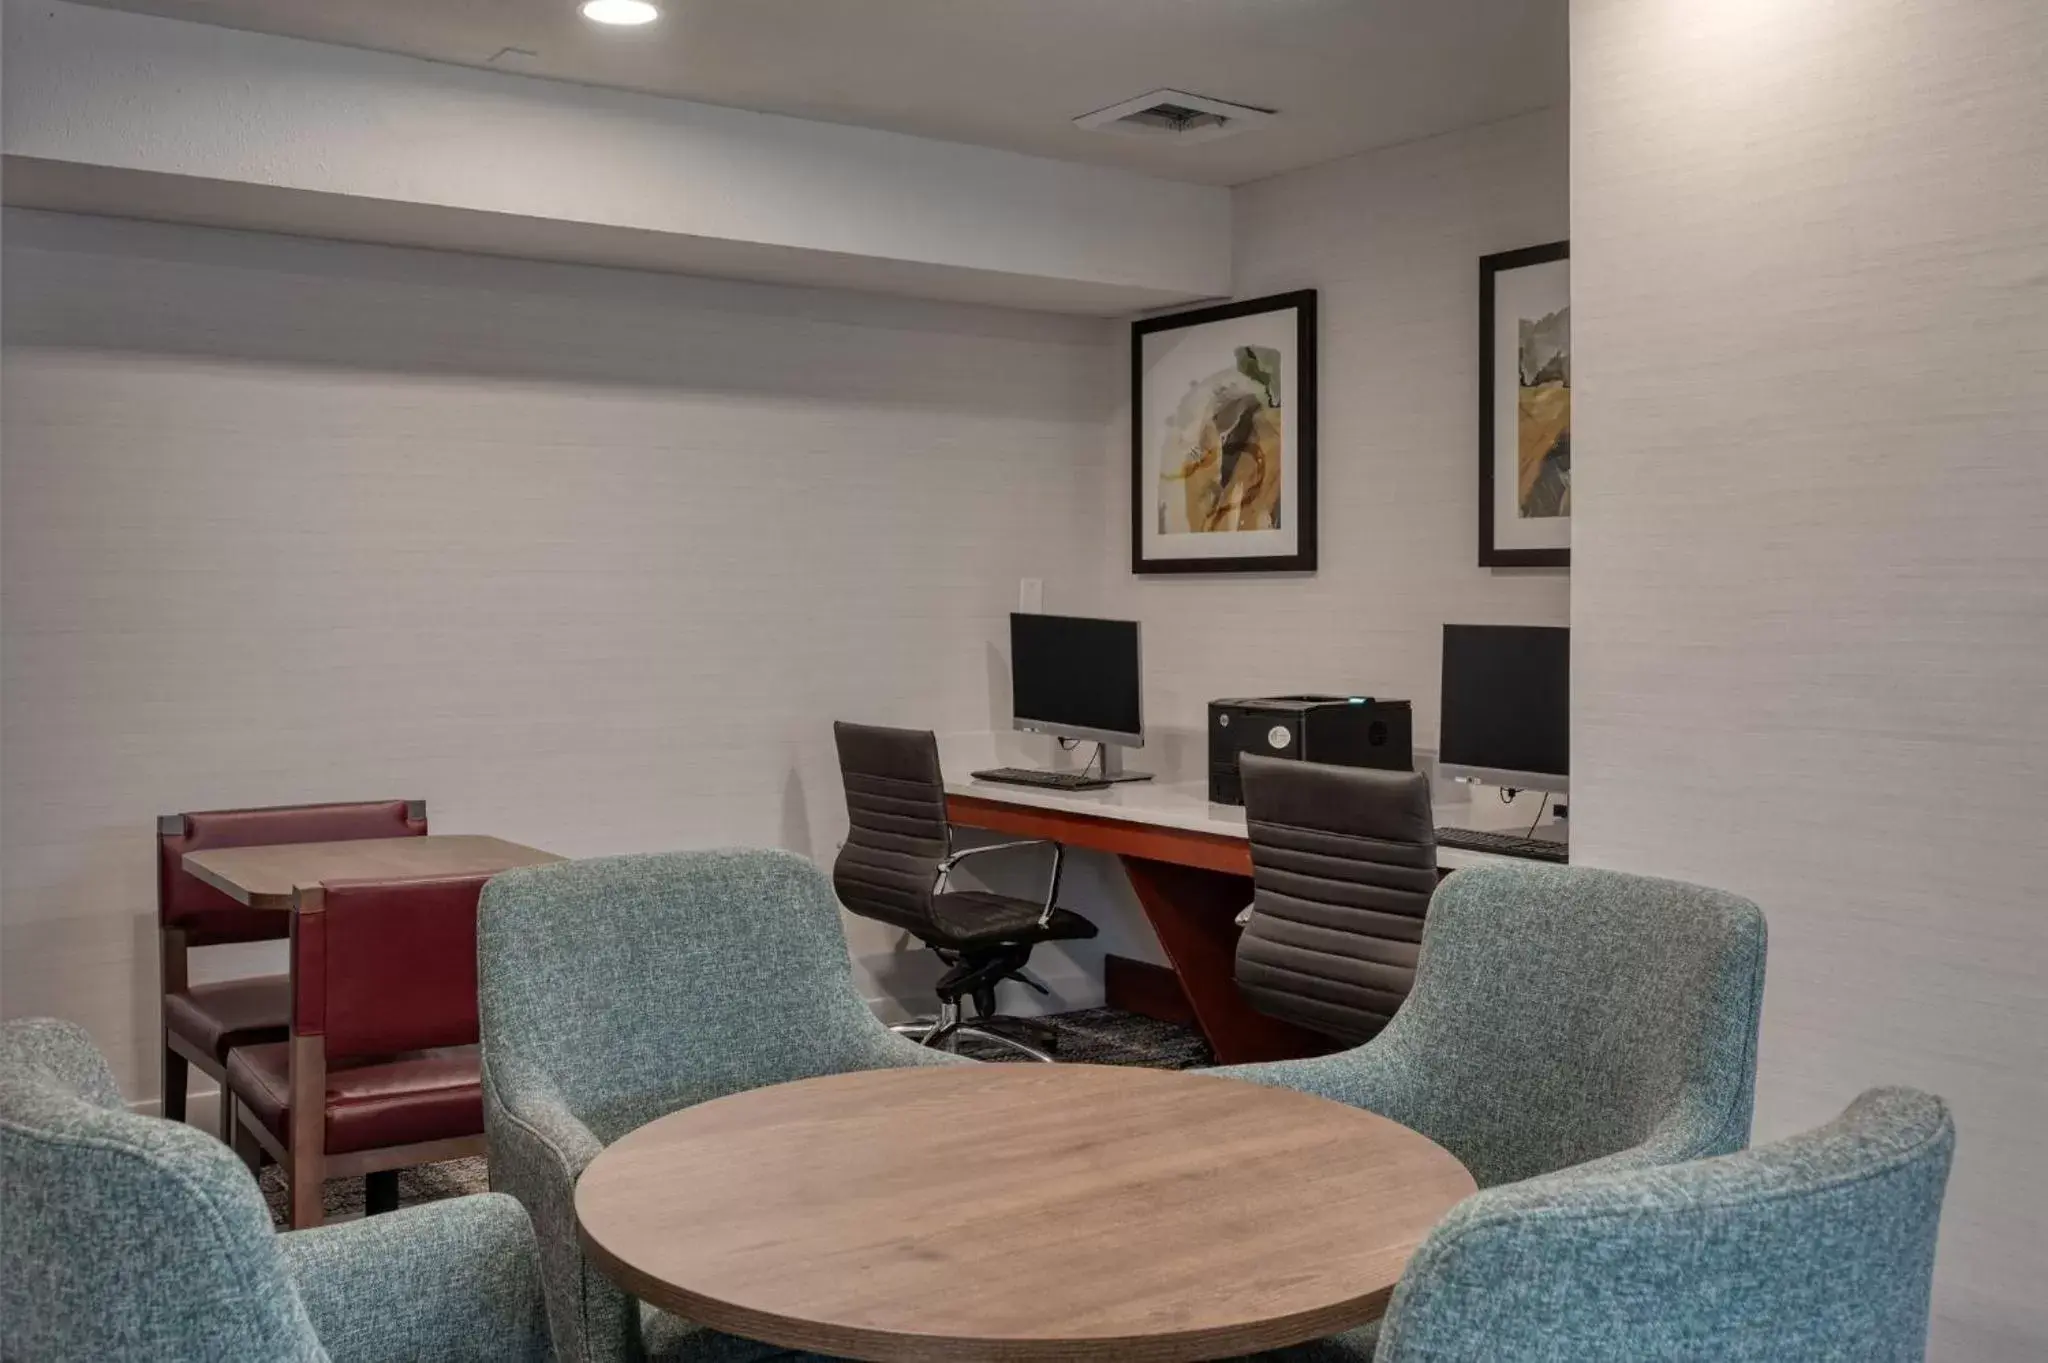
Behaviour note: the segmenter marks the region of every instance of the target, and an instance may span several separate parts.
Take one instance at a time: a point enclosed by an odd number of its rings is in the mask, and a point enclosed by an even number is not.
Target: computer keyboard
[[[1074,771],[1055,771],[1005,767],[971,772],[972,777],[978,780],[1064,790],[1089,790],[1108,788],[1112,783],[1102,777]]]
[[[1442,847],[1496,854],[1564,864],[1568,859],[1568,848],[1564,842],[1534,838],[1510,833],[1440,826],[1436,831],[1436,843]]]

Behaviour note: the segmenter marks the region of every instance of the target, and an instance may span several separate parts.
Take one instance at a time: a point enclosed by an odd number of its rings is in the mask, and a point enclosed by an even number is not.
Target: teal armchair
[[[573,1205],[575,1180],[605,1146],[657,1117],[724,1095],[799,1078],[886,1067],[969,1062],[892,1035],[855,992],[837,903],[825,876],[801,857],[773,851],[711,851],[598,859],[509,872],[487,886],[479,913],[479,980],[485,1107],[493,1186],[519,1198],[537,1226],[555,1345],[564,1363],[613,1363],[645,1357],[718,1363],[774,1356],[774,1350],[644,1309],[583,1260]]]
[[[1565,1174],[1480,1193],[1453,1210],[1417,1252],[1392,1299],[1376,1363],[1578,1363],[1592,1359],[1625,1359],[1638,1363],[1782,1363],[1793,1360],[1917,1363],[1924,1358],[1938,1221],[1954,1144],[1954,1126],[1940,1100],[1909,1089],[1866,1092],[1836,1121],[1808,1134],[1746,1152],[1664,1168]],[[1302,1363],[1320,1356],[1311,1349],[1279,1355]]]
[[[1623,1169],[1675,1163],[1739,1150],[1749,1139],[1766,946],[1765,919],[1750,901],[1704,887],[1601,870],[1535,865],[1463,869],[1446,879],[1430,901],[1412,993],[1385,1028],[1362,1046],[1323,1057],[1217,1069],[1214,1073],[1306,1091],[1379,1113],[1429,1136],[1462,1160],[1482,1190],[1571,1167]],[[1361,1360],[1372,1358],[1379,1327],[1370,1325],[1321,1343],[1313,1358]]]
[[[256,1359],[301,1363],[546,1362],[549,1350],[532,1227],[516,1202],[501,1195],[456,1199],[326,1228],[279,1235],[248,1168],[219,1140],[182,1124],[128,1113],[102,1058],[80,1028],[49,1019],[0,1025],[0,1253],[0,1356],[44,1363],[236,1363]]]
[[[1370,1042],[1326,1057],[1218,1069],[1214,1073],[1307,1091],[1380,1113],[1431,1137],[1461,1160],[1482,1189],[1580,1165],[1620,1168],[1672,1163],[1739,1150],[1749,1138],[1766,945],[1763,914],[1748,900],[1699,886],[1608,871],[1535,865],[1465,869],[1446,879],[1429,905],[1413,992],[1389,1024]]]

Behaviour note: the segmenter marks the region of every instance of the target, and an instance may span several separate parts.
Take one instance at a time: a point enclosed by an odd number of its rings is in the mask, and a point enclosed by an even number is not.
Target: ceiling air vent
[[[1073,121],[1082,128],[1125,135],[1171,139],[1183,143],[1209,142],[1270,122],[1275,110],[1243,105],[1164,88],[1085,115]]]

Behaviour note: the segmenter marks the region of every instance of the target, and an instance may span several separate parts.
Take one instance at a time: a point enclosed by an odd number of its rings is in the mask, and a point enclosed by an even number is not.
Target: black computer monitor
[[[1443,636],[1441,710],[1437,768],[1442,775],[1511,788],[1564,793],[1568,792],[1569,752],[1569,629],[1559,627],[1445,625]]]
[[[1014,728],[1068,738],[1135,747],[1143,746],[1139,626],[1138,622],[1035,614],[1012,613],[1010,622]]]

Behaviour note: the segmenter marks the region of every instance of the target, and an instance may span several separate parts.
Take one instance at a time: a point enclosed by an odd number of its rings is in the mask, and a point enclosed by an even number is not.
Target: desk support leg
[[[1246,877],[1125,855],[1119,858],[1138,899],[1176,973],[1205,1038],[1221,1065],[1318,1055],[1333,1048],[1327,1039],[1254,1011],[1238,990],[1233,969],[1238,931],[1234,917],[1251,899],[1251,881]]]

